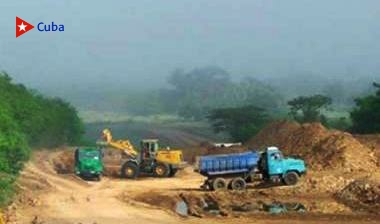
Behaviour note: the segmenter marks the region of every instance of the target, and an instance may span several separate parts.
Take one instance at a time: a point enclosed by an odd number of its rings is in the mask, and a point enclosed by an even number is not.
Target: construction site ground
[[[57,161],[68,162],[62,156],[73,148],[61,148],[54,150],[38,150],[34,152],[32,160],[27,163],[17,182],[19,193],[14,203],[8,207],[6,218],[8,223],[33,224],[83,224],[160,223],[288,223],[379,223],[380,217],[378,210],[379,194],[377,187],[374,191],[371,184],[364,182],[363,189],[361,183],[356,181],[363,179],[380,180],[380,173],[378,167],[373,170],[364,172],[356,171],[342,173],[340,169],[319,170],[314,168],[303,178],[297,186],[273,186],[265,184],[258,184],[251,186],[245,191],[230,191],[210,192],[201,190],[200,186],[205,178],[194,172],[191,166],[180,172],[173,178],[166,178],[142,177],[135,180],[128,180],[115,177],[104,177],[100,182],[84,180],[69,172],[57,172]],[[373,206],[369,208],[361,206],[357,207],[344,200],[358,189],[370,194]],[[280,204],[301,204],[304,208],[301,212],[297,211],[275,214],[262,209],[263,205]],[[185,203],[187,215],[183,215],[179,210],[181,203]],[[201,204],[208,204],[209,209],[205,209]],[[201,150],[194,147],[192,150]]]

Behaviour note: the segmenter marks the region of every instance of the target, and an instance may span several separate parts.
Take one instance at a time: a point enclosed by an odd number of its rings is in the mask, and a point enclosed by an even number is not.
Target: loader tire
[[[291,172],[286,173],[283,179],[286,185],[293,185],[297,184],[299,177],[299,175],[295,172],[291,171]]]
[[[171,168],[170,170],[169,177],[174,177],[178,170],[177,168]]]
[[[139,168],[137,164],[132,162],[128,162],[124,164],[122,168],[122,175],[124,178],[131,179],[136,179],[139,174]]]
[[[164,163],[158,163],[154,166],[153,171],[153,173],[155,176],[160,178],[167,177],[171,174],[170,173],[171,170],[169,165]]]

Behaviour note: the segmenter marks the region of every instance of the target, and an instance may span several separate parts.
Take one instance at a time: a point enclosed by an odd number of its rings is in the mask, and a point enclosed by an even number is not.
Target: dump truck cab
[[[75,171],[78,176],[89,178],[94,178],[98,180],[100,180],[104,168],[103,166],[102,155],[103,157],[102,152],[100,149],[94,148],[79,148],[75,150]]]
[[[264,175],[274,181],[274,182],[282,180],[287,184],[290,185],[297,183],[298,177],[302,175],[306,172],[306,168],[305,163],[302,159],[297,159],[289,157],[284,157],[282,152],[276,147],[268,147],[262,156],[261,166],[264,171]]]

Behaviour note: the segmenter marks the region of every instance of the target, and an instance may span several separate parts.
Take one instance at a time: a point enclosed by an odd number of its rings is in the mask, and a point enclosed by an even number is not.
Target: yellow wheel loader
[[[140,173],[151,175],[158,177],[173,177],[179,169],[183,169],[186,164],[183,159],[183,154],[181,150],[160,149],[158,139],[143,139],[141,142],[141,150],[138,152],[129,140],[114,140],[111,132],[108,128],[102,131],[102,137],[103,141],[97,143],[109,148],[122,151],[122,156],[119,164],[121,169],[120,172],[123,177],[128,178],[134,178],[138,177]]]

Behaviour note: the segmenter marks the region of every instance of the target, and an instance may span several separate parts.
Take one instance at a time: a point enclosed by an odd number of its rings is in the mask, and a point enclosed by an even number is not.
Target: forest
[[[39,147],[51,147],[66,144],[77,144],[81,142],[83,131],[83,125],[81,120],[78,116],[76,109],[68,103],[61,99],[57,98],[49,98],[44,96],[33,90],[29,89],[23,85],[13,83],[11,77],[3,71],[0,75],[0,178],[0,206],[6,204],[14,193],[13,183],[19,172],[22,168],[25,161],[29,159],[32,149]]]

